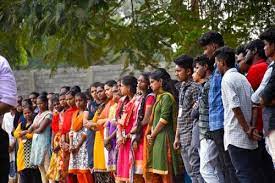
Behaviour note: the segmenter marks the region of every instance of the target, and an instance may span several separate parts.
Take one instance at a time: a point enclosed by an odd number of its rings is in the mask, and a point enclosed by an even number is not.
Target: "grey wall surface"
[[[27,96],[33,91],[42,92],[42,91],[53,92],[58,93],[60,88],[63,86],[72,86],[76,85],[80,86],[84,92],[94,81],[103,82],[112,79],[116,80],[122,76],[128,74],[123,72],[122,65],[105,65],[103,66],[92,66],[86,69],[68,68],[59,68],[56,72],[51,74],[50,70],[43,69],[39,70],[15,70],[14,73],[17,83],[18,95]],[[170,74],[174,79],[173,66],[168,69]],[[137,76],[141,73],[138,71],[133,72]],[[151,69],[146,69],[149,71]]]

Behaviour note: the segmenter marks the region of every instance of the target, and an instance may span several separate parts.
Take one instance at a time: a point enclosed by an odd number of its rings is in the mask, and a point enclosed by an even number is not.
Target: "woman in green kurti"
[[[149,153],[147,162],[147,166],[148,172],[153,173],[149,178],[153,180],[148,180],[148,182],[158,182],[169,183],[173,182],[173,175],[178,174],[178,167],[179,157],[173,147],[173,143],[176,126],[177,106],[176,102],[173,96],[173,87],[168,87],[174,85],[168,85],[171,81],[170,76],[164,69],[159,69],[151,74],[150,79],[150,85],[152,89],[157,96],[157,99],[153,109],[151,124],[151,134],[147,136],[149,147]]]

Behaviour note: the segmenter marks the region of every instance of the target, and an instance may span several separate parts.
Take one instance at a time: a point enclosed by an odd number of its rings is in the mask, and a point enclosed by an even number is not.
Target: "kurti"
[[[14,132],[14,136],[18,141],[17,161],[17,171],[19,172],[25,169],[30,168],[35,168],[35,166],[32,166],[30,162],[30,158],[32,142],[32,134],[26,134],[26,139],[21,139],[23,138],[19,137],[21,132],[28,129],[31,126],[26,126],[26,124],[19,123],[19,124]]]
[[[96,131],[94,145],[94,171],[97,172],[106,172],[107,170],[107,158],[105,157],[107,154],[107,152],[104,147],[104,127],[102,126]],[[100,119],[105,119],[107,118],[109,113],[109,109],[111,105],[111,101],[109,101],[104,107],[104,108],[101,112],[100,109],[97,110],[93,119],[94,122],[96,122]]]
[[[141,120],[136,119],[134,126],[141,128],[139,132],[136,132],[139,134],[135,134],[137,143],[138,144],[137,149],[133,152],[135,153],[134,158],[135,163],[134,164],[134,173],[137,174],[143,174],[143,160],[144,160],[143,156],[144,150],[144,146],[145,132],[147,128],[147,124],[142,126],[141,125],[143,124],[136,124],[139,123],[143,120],[146,108],[146,107],[151,106],[153,106],[155,101],[155,96],[152,94],[148,94],[150,95],[145,96],[145,100],[141,95],[138,99],[139,106],[138,108],[137,115],[143,119],[139,119]],[[139,111],[142,110],[143,115],[141,116],[139,116]],[[144,102],[144,105],[142,105],[142,102]],[[143,101],[144,100],[146,101]]]
[[[80,173],[88,173],[90,172],[88,162],[88,152],[86,146],[86,139],[81,146],[78,152],[74,154],[75,153],[70,153],[69,169],[69,173],[77,174]],[[83,125],[83,113],[79,114],[79,111],[77,111],[73,114],[72,119],[72,125],[70,134],[71,132],[72,134],[72,142],[73,146],[76,146],[81,140],[83,136],[87,136],[86,133],[86,129]]]
[[[65,179],[66,173],[62,171],[62,166],[61,166],[63,162],[62,159],[62,152],[60,148],[57,152],[53,152],[52,154],[49,168],[47,172],[47,176],[49,180],[60,181]],[[64,113],[60,112],[62,113],[56,113],[53,115],[52,124],[52,133],[56,134],[55,135],[53,141],[53,148],[57,148],[58,146],[60,147],[61,142],[61,138],[62,134],[61,131],[63,123],[63,118],[62,114]]]
[[[125,137],[129,134],[132,129],[132,128],[137,117],[137,112],[139,104],[139,102],[136,97],[134,97],[126,104],[124,104],[123,108],[123,112],[120,120],[118,120],[118,131]],[[130,173],[131,162],[130,159],[131,159],[130,155],[131,139],[127,138],[124,144],[120,144],[118,148],[117,172],[116,180],[120,181],[129,181]],[[128,98],[124,99],[127,100],[127,99]]]
[[[50,156],[51,138],[51,127],[49,124],[44,131],[42,133],[33,135],[32,143],[31,156],[31,163],[34,165],[42,165],[46,155],[48,152],[49,158]],[[33,123],[36,124],[40,125],[43,120],[47,118],[50,120],[52,120],[52,115],[50,111],[45,111],[45,112],[37,114],[35,118]]]
[[[160,121],[161,119],[167,122],[164,128],[159,132],[155,138],[153,145],[149,147],[149,154],[147,166],[148,166],[148,171],[153,173],[165,175],[173,173],[176,174],[178,173],[178,156],[175,151],[173,147],[173,142],[175,137],[176,121],[176,114],[177,112],[176,107],[176,103],[174,97],[170,93],[167,92],[157,95],[156,103],[154,104],[152,116],[153,124],[152,128],[154,129]],[[173,172],[169,172],[169,167],[173,168]]]
[[[110,141],[108,146],[109,146],[108,154],[108,158],[107,169],[109,171],[115,171],[116,169],[116,137],[113,137]],[[117,103],[115,103],[110,107],[109,111],[108,120],[106,124],[106,131],[109,132],[105,135],[108,137],[112,135],[116,130],[115,117],[117,107]]]

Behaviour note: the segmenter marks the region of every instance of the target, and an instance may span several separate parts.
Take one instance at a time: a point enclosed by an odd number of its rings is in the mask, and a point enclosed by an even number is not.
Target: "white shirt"
[[[255,149],[259,146],[257,142],[249,139],[247,134],[243,130],[236,117],[232,109],[239,107],[244,115],[246,121],[249,123],[251,122],[252,112],[252,107],[251,96],[253,92],[252,88],[246,77],[239,73],[238,73],[236,68],[232,68],[227,70],[222,79],[222,98],[224,109],[224,146],[227,151],[229,143],[230,144],[239,148],[248,149]]]
[[[5,113],[3,118],[2,129],[6,131],[8,133],[9,137],[9,143],[10,145],[15,142],[15,138],[13,137],[11,133],[12,133],[13,129],[13,123],[15,115],[12,116],[10,112],[6,113]],[[12,152],[10,152],[10,161],[14,161],[15,159],[15,150]]]
[[[269,65],[267,70],[266,71],[262,80],[259,87],[258,88],[255,92],[256,93],[252,94],[251,99],[253,103],[259,104],[260,102],[261,92],[263,91],[270,79],[272,71],[273,70],[271,66],[275,63],[274,62],[273,60]]]

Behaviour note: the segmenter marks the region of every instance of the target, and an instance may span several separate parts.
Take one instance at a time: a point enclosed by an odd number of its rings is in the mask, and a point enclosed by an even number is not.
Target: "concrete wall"
[[[43,70],[18,70],[14,71],[15,76],[17,84],[18,95],[26,96],[33,91],[42,92],[42,91],[53,92],[59,92],[59,89],[63,86],[70,86],[79,85],[83,91],[88,88],[90,84],[96,81],[103,82],[112,79],[117,79],[123,75],[128,74],[123,72],[122,65],[106,65],[102,66],[92,66],[86,69],[68,68],[61,68],[52,74],[50,70],[41,69]],[[173,75],[173,69],[170,68],[171,77]],[[135,75],[137,76],[141,72],[135,71]]]

